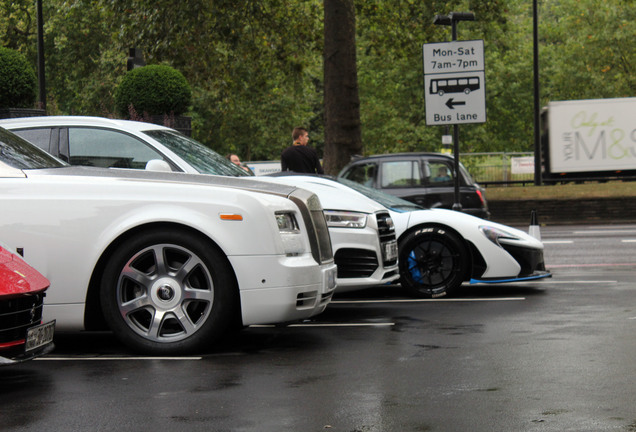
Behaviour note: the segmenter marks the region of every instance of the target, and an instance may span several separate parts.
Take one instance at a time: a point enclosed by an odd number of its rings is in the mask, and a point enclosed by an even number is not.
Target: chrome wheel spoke
[[[179,282],[183,284],[187,279],[188,277],[198,266],[202,265],[201,261],[196,258],[191,256],[176,272],[174,276]]]
[[[181,307],[174,309],[174,314],[176,321],[177,319],[186,335],[194,333],[197,329],[188,316]]]
[[[155,271],[156,275],[161,276],[165,275],[169,273],[169,269],[167,264],[165,260],[165,245],[156,245],[152,247],[152,251],[154,256],[156,268]]]
[[[161,330],[164,323],[165,314],[164,311],[159,310],[155,309],[153,312],[149,327],[147,333],[149,337],[155,340],[161,340]]]
[[[127,265],[123,270],[121,274],[121,278],[127,278],[141,286],[148,287],[152,282],[154,278],[144,273],[129,265]]]
[[[147,295],[143,295],[130,301],[120,303],[120,310],[122,315],[126,316],[137,311],[141,309],[150,309],[148,308],[155,309],[151,305],[151,303]]]
[[[186,288],[183,293],[184,299],[189,300],[199,301],[203,302],[212,303],[214,296],[214,294],[212,290],[195,289],[191,288]]]

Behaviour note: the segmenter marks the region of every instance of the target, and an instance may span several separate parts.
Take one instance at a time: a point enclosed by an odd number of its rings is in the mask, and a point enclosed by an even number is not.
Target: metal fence
[[[474,179],[482,186],[497,185],[522,185],[534,183],[534,152],[490,152],[488,153],[460,153],[460,161],[468,170]],[[252,162],[247,162],[248,167],[257,175],[265,175],[280,171],[280,161],[254,161]]]
[[[460,153],[460,161],[468,170],[473,177],[479,184],[484,186],[493,185],[519,185],[532,184],[534,181],[534,152],[494,152],[492,153]]]

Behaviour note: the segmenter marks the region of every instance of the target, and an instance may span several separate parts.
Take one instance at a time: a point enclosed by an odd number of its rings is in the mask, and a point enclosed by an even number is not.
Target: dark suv
[[[454,201],[454,158],[445,154],[431,153],[397,153],[357,158],[344,167],[338,176],[375,188],[428,208],[443,208],[452,209]],[[462,211],[486,219],[490,216],[484,190],[473,180],[464,167],[460,163],[460,200],[462,207]]]

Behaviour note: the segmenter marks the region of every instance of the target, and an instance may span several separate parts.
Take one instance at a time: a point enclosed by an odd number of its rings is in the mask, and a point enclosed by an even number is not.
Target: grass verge
[[[544,199],[548,200],[557,199],[580,199],[622,197],[636,197],[636,182],[624,181],[612,181],[607,183],[589,182],[578,184],[573,183],[537,186],[523,186],[495,187],[491,186],[486,189],[486,197],[488,201],[521,200],[537,200]]]

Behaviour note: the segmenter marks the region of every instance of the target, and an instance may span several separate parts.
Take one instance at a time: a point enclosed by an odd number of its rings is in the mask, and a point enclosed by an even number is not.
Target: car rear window
[[[55,158],[43,150],[12,133],[0,127],[0,160],[13,168],[22,169],[32,169],[53,168],[66,166],[63,162]]]

